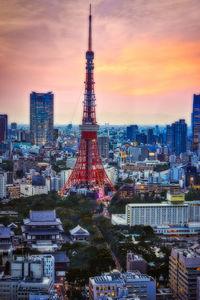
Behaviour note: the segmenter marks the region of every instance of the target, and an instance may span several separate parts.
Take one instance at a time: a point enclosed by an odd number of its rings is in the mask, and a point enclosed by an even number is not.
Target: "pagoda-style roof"
[[[50,221],[56,221],[56,215],[55,210],[51,211],[30,211],[29,214],[30,220],[34,222],[47,221],[47,222]]]
[[[56,214],[55,211],[30,211],[29,216],[30,216],[29,219],[24,219],[24,225],[33,226],[56,226],[61,224],[61,222],[59,218],[56,218]]]
[[[5,227],[0,227],[0,239],[8,239],[12,237],[13,235],[14,237],[14,233],[9,229],[11,228]]]
[[[55,262],[56,263],[69,263],[70,261],[68,257],[67,257],[65,252],[58,252],[51,254],[54,256]]]
[[[77,225],[76,227],[69,231],[70,233],[70,235],[82,235],[89,236],[90,235],[88,231],[80,226],[81,225]]]

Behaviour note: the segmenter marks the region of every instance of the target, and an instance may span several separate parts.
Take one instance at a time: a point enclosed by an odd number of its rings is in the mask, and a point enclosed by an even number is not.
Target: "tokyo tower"
[[[99,152],[97,133],[99,129],[99,125],[97,124],[96,117],[95,104],[94,81],[93,69],[94,71],[94,53],[92,49],[92,23],[91,6],[90,4],[89,24],[89,28],[88,49],[86,53],[86,72],[85,89],[83,105],[83,114],[82,123],[79,127],[81,133],[81,137],[77,159],[73,170],[69,178],[65,184],[61,192],[62,196],[66,195],[73,186],[78,187],[86,187],[90,189],[95,189],[103,191],[104,195],[104,186],[108,187],[111,191],[115,192],[115,188],[105,172]]]

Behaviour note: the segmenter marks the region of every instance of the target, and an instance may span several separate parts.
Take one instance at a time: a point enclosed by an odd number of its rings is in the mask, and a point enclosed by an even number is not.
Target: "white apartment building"
[[[27,197],[37,195],[44,194],[48,194],[48,189],[46,185],[42,186],[34,186],[30,184],[20,184],[20,191],[21,197]]]
[[[2,199],[6,197],[6,190],[7,176],[6,172],[2,171],[0,171],[0,199]]]
[[[133,226],[136,225],[148,225],[153,227],[161,225],[180,225],[188,222],[188,204],[182,204],[176,205],[168,203],[163,203],[159,204],[127,204],[126,207],[126,219],[127,225]]]

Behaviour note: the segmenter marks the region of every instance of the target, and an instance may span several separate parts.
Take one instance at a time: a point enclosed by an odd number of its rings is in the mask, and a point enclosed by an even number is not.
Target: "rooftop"
[[[70,234],[73,235],[77,235],[75,234],[80,235],[89,235],[89,232],[85,229],[83,228],[79,225],[76,226],[76,227],[70,230]]]
[[[188,204],[184,203],[186,204],[172,204],[164,202],[162,203],[148,203],[150,204],[146,203],[147,204],[143,203],[133,203],[127,204],[127,206],[134,207],[179,207],[183,206],[188,207]]]
[[[30,216],[30,220],[35,222],[48,221],[55,221],[56,219],[56,215],[55,210],[51,211],[30,211],[29,216]]]
[[[68,257],[67,257],[65,252],[58,252],[51,254],[53,255],[55,259],[55,263],[69,263],[70,261]]]
[[[91,280],[93,284],[114,283],[121,283],[121,284],[133,282],[145,282],[154,281],[154,279],[148,275],[142,274],[139,271],[122,273],[121,272],[117,270],[114,270],[109,273],[106,273],[100,276],[98,276],[90,278],[90,282]]]
[[[0,227],[0,239],[5,238],[11,238],[9,237],[14,236],[14,233],[9,229],[11,228],[5,227]]]

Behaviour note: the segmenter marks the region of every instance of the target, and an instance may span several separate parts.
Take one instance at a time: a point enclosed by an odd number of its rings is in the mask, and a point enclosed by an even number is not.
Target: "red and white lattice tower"
[[[114,192],[115,188],[105,172],[99,152],[98,142],[97,137],[97,131],[99,130],[99,126],[96,121],[95,103],[94,82],[93,69],[94,71],[94,65],[93,61],[94,57],[94,53],[92,50],[92,27],[91,4],[90,6],[89,25],[89,29],[88,50],[86,53],[86,74],[85,87],[83,114],[82,125],[79,126],[81,133],[81,137],[77,159],[73,170],[69,178],[65,184],[62,190],[61,195],[66,195],[70,189],[74,186],[78,187],[83,186],[90,188],[99,189],[103,192],[105,185]]]

